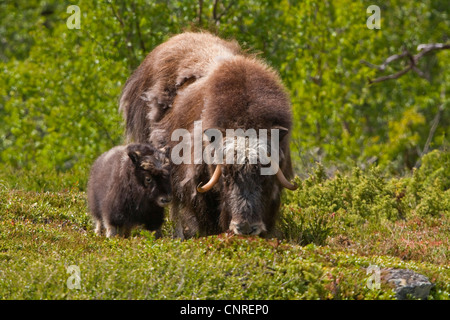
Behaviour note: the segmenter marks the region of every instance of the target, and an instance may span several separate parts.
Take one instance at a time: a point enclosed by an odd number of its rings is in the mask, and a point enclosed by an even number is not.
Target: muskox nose
[[[235,233],[238,234],[244,235],[259,234],[262,230],[260,227],[260,223],[252,224],[251,224],[247,222],[240,222],[242,223],[238,223],[234,224],[234,228],[232,228]]]
[[[165,206],[169,204],[172,200],[172,199],[171,195],[167,195],[163,196],[160,196],[158,199],[158,204],[161,206]]]

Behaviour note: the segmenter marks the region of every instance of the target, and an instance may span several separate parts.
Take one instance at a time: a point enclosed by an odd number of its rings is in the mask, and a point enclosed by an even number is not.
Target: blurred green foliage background
[[[131,73],[152,49],[173,35],[186,30],[208,30],[226,38],[235,38],[246,49],[258,53],[279,72],[291,95],[295,123],[291,146],[296,171],[301,177],[319,160],[330,173],[336,169],[347,170],[356,165],[363,168],[376,164],[391,175],[404,175],[420,164],[423,154],[436,149],[445,154],[449,153],[450,117],[449,99],[450,93],[450,50],[436,51],[420,60],[418,67],[426,77],[410,72],[397,79],[370,84],[368,80],[397,72],[406,66],[405,59],[390,63],[384,72],[363,64],[361,59],[380,66],[387,57],[408,50],[415,55],[419,44],[450,42],[450,11],[447,0],[421,1],[392,0],[380,2],[381,16],[381,30],[367,28],[367,8],[374,1],[286,1],[221,0],[211,1],[151,1],[135,0],[113,1],[79,1],[75,3],[56,1],[0,1],[0,155],[2,176],[13,185],[34,189],[55,189],[74,186],[84,190],[90,165],[98,155],[123,141],[124,128],[118,110],[118,99],[122,86]],[[77,4],[81,13],[80,29],[69,29],[66,24],[68,17],[67,6]]]

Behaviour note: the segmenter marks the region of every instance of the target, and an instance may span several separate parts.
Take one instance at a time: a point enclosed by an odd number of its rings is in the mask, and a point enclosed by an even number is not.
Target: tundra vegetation
[[[381,5],[381,30],[366,27],[368,1],[191,1],[80,1],[80,29],[68,29],[66,6],[60,2],[31,0],[0,3],[0,243],[0,299],[381,299],[396,299],[392,288],[382,281],[380,289],[369,289],[367,269],[370,265],[411,269],[427,276],[435,284],[428,299],[450,299],[450,111],[448,102],[450,83],[450,49],[434,50],[423,56],[411,67],[420,44],[449,43],[450,15],[447,1],[384,1]],[[280,215],[273,238],[219,235],[181,240],[173,239],[174,227],[168,220],[162,227],[162,239],[145,230],[134,230],[128,239],[97,237],[87,209],[86,188],[91,165],[100,154],[124,142],[125,123],[118,111],[120,93],[128,77],[151,50],[175,33],[206,29],[223,37],[236,39],[245,51],[257,53],[277,71],[289,92],[293,110],[291,153],[298,190],[282,192]],[[67,267],[73,265],[80,267],[80,289],[69,289]],[[397,54],[397,58],[388,64],[383,62]]]

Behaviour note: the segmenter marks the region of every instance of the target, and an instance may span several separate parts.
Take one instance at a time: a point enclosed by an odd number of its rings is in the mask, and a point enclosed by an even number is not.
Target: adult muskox
[[[172,161],[180,141],[172,138],[172,133],[182,130],[194,136],[194,128],[201,120],[202,130],[215,128],[224,132],[228,129],[240,129],[244,132],[268,130],[266,147],[278,146],[279,162],[268,164],[277,167],[275,175],[261,175],[261,169],[267,166],[259,158],[257,162],[246,161],[235,163],[209,164],[204,161],[196,162],[193,156],[196,142],[190,143],[191,152],[190,161],[172,165],[172,180],[173,198],[170,217],[175,222],[177,236],[183,238],[221,233],[229,229],[236,234],[266,235],[273,228],[280,206],[280,195],[282,187],[296,189],[288,181],[292,176],[289,142],[292,119],[289,99],[277,73],[256,57],[243,53],[236,42],[225,41],[208,33],[183,33],[172,38],[153,50],[128,80],[122,92],[120,107],[126,121],[126,129],[128,138],[137,142],[151,142],[161,147],[167,145],[172,148]],[[280,140],[273,142],[271,129],[276,129]],[[204,146],[211,143],[205,139],[201,142]],[[203,187],[198,185],[207,182]]]

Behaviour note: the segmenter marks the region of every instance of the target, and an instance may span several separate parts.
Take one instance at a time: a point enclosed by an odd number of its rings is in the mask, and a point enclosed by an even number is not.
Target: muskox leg
[[[154,235],[155,239],[163,238],[162,237],[162,232],[161,228],[158,228],[158,229],[154,231]]]
[[[181,220],[179,217],[179,208],[180,204],[176,201],[174,200],[171,207],[170,208],[170,220],[173,222],[174,226],[174,238],[179,238],[183,240],[184,240],[184,235],[182,231],[183,230],[181,222]]]
[[[266,231],[261,233],[260,236],[264,238],[277,237],[281,237],[278,230],[275,230],[275,223],[277,218],[279,214],[279,210],[281,201],[280,202],[280,197],[275,197],[270,203],[269,209],[266,213],[266,216],[264,220],[265,222],[266,227]]]
[[[128,238],[131,234],[132,227],[127,225],[120,226],[116,226],[109,224],[110,225],[106,225],[106,236],[110,238],[115,236],[118,235],[118,236]]]
[[[100,236],[102,233],[104,228],[103,226],[103,222],[101,220],[97,220],[96,218],[95,223],[95,233]]]
[[[131,234],[132,226],[126,225],[124,225],[120,227],[117,227],[119,236],[127,238],[130,237]]]
[[[147,231],[155,232],[155,237],[156,239],[162,237],[162,233],[161,229],[162,225],[164,222],[164,208],[160,207],[155,207],[150,214],[142,218],[141,222],[144,224],[144,229],[149,230]]]
[[[109,238],[116,236],[118,233],[118,229],[117,231],[118,227],[117,226],[109,225],[111,224],[106,224],[106,236]]]
[[[189,208],[183,207],[181,203],[175,201],[171,207],[170,214],[171,219],[175,224],[175,232],[174,237],[182,239],[188,239],[193,237],[199,235],[199,224],[194,212],[192,212]]]

